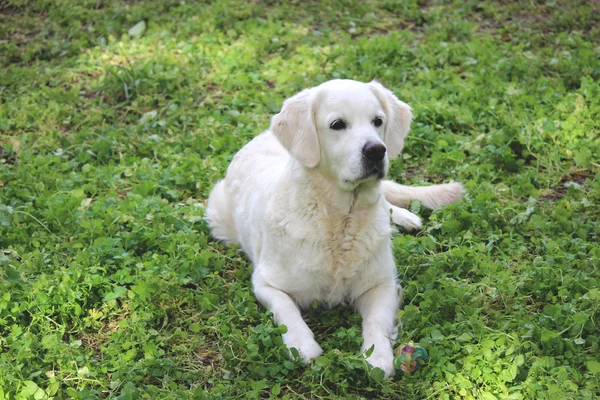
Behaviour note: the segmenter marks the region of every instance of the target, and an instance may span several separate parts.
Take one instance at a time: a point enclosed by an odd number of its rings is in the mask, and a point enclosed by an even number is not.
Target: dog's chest
[[[352,212],[345,215],[331,215],[315,206],[304,208],[301,212],[281,214],[277,222],[277,228],[281,242],[295,255],[296,259],[288,261],[296,269],[300,269],[319,277],[319,281],[325,286],[337,285],[340,281],[354,277],[360,267],[369,262],[382,243],[389,237],[389,223],[379,217],[375,208]]]
[[[370,279],[369,273],[378,274],[377,255],[382,250],[382,246],[389,240],[389,223],[376,217],[372,209],[366,212],[352,213],[342,217],[332,217],[323,219],[311,217],[310,220],[296,219],[300,214],[289,215],[280,221],[279,228],[281,248],[281,260],[292,279],[285,279],[277,283],[281,289],[288,293],[303,307],[308,307],[314,299],[327,306],[334,306],[352,299],[357,288],[362,286],[362,281]]]
[[[371,213],[354,213],[341,218],[334,218],[323,221],[323,230],[326,234],[314,244],[317,251],[321,253],[319,258],[322,265],[316,265],[317,269],[329,274],[336,278],[348,279],[355,275],[359,266],[369,261],[373,251],[373,247],[377,245],[378,236],[374,225],[370,223]]]

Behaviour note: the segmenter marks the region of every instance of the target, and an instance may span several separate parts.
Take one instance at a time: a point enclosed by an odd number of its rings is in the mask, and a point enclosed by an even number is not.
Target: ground
[[[7,0],[0,3],[0,399],[55,398],[212,398],[593,399],[600,395],[600,222],[600,4],[596,1],[345,1],[205,1]],[[249,280],[252,267],[243,254],[212,239],[203,217],[206,197],[238,149],[265,128],[286,97],[331,78],[378,79],[414,108],[415,120],[403,154],[391,164],[390,178],[410,184],[462,181],[468,191],[462,202],[431,213],[414,202],[410,208],[425,219],[419,234],[394,233],[394,251],[406,293],[400,314],[404,322],[397,345],[413,339],[429,350],[430,362],[415,375],[382,380],[381,370],[370,370],[360,355],[360,318],[348,308],[310,310],[306,318],[326,352],[308,367],[288,360],[277,328],[252,295]]]

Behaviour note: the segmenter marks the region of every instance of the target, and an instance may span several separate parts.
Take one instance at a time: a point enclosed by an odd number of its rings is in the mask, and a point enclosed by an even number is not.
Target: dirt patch
[[[388,179],[396,180],[399,183],[410,186],[417,186],[422,185],[433,184],[446,183],[449,179],[439,174],[426,174],[422,173],[427,169],[421,165],[416,166],[411,166],[404,169],[398,177],[389,177]],[[412,184],[410,181],[417,182]]]
[[[119,330],[119,324],[121,320],[129,318],[131,314],[128,304],[123,304],[123,309],[120,313],[111,317],[111,319],[106,319],[101,315],[101,311],[95,309],[90,312],[92,313],[99,314],[100,317],[99,322],[102,324],[98,330],[91,332],[89,331],[78,334],[77,337],[81,342],[82,346],[93,351],[95,358],[101,358],[101,349],[102,345],[111,340],[111,334]]]
[[[404,174],[403,175],[405,180],[409,180],[413,177],[418,176],[418,174],[421,169],[422,168],[416,167],[409,167],[404,170]]]
[[[559,184],[554,188],[549,189],[539,193],[541,193],[538,199],[538,202],[542,202],[547,201],[556,202],[563,198],[567,193],[570,186],[574,185],[584,187],[587,185],[587,178],[593,178],[593,176],[590,172],[584,171],[577,171],[562,177]]]
[[[468,18],[479,24],[480,31],[493,33],[499,30],[502,35],[501,39],[506,42],[511,40],[511,31],[516,32],[522,29],[536,31],[543,33],[557,33],[565,31],[576,30],[588,33],[593,31],[600,21],[600,0],[587,1],[575,1],[559,0],[552,6],[544,4],[525,4],[515,1],[509,0],[497,2],[503,10],[500,15],[492,17],[483,15],[480,9],[475,9],[476,13]],[[573,4],[586,3],[589,7],[588,14],[573,15]],[[571,21],[564,25],[563,16],[570,16]]]
[[[94,333],[83,333],[79,335],[79,339],[84,347],[93,351],[94,355],[98,358],[101,357],[101,346],[109,340],[108,336],[102,334]]]
[[[17,9],[7,4],[0,3],[0,20],[5,16],[9,17],[12,16],[16,15],[20,13],[20,10]]]
[[[0,147],[0,163],[11,164],[9,165],[15,164],[17,160],[17,156],[19,148],[19,144],[21,144],[16,141],[13,141],[14,144],[12,150],[5,149],[1,144]]]
[[[196,361],[201,364],[206,366],[210,366],[211,369],[216,372],[219,368],[219,362],[218,355],[214,352],[210,350],[202,350],[204,351],[193,352],[196,357]],[[195,364],[192,359],[192,365]]]

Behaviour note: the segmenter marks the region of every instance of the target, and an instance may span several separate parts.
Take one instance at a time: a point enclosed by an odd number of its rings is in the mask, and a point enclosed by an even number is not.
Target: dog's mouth
[[[387,174],[387,164],[383,163],[363,164],[362,168],[362,172],[360,175],[353,177],[349,177],[342,180],[344,188],[350,188],[353,190],[358,187],[365,183],[374,183],[383,179],[384,179]]]
[[[362,172],[361,176],[358,180],[380,179],[384,178],[387,172],[387,159],[383,158],[375,160],[363,157],[362,164]]]
[[[380,179],[384,178],[385,174],[384,168],[381,166],[375,166],[366,171],[365,172],[362,179],[364,179],[375,178]]]
[[[382,179],[386,176],[386,171],[383,163],[379,163],[381,164],[369,165],[365,166],[365,169],[363,174],[359,180],[378,179]]]
[[[372,167],[365,171],[359,178],[353,179],[344,179],[344,183],[348,185],[353,185],[357,186],[363,183],[363,182],[374,181],[380,180],[384,178],[386,174],[385,168],[376,167]]]

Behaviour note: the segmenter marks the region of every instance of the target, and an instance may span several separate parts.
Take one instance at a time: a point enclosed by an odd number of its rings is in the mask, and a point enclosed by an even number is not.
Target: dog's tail
[[[238,243],[238,238],[230,208],[229,200],[224,181],[220,180],[212,190],[209,196],[205,217],[211,229],[212,235],[216,238],[224,241],[229,244],[234,243]]]
[[[462,184],[456,182],[427,186],[409,186],[401,185],[392,181],[386,180],[382,182],[382,187],[385,198],[388,202],[398,207],[407,208],[411,200],[420,200],[427,209],[436,209],[446,205],[458,202],[462,197],[464,190]]]

